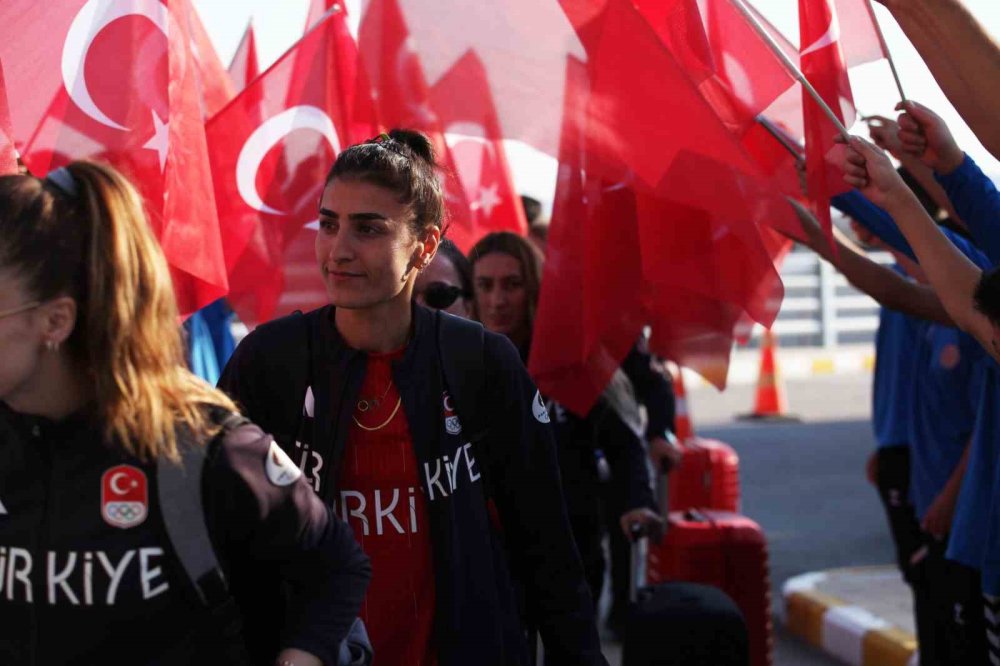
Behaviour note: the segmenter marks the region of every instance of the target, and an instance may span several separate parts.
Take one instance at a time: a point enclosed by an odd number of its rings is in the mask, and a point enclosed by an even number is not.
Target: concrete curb
[[[871,345],[847,346],[832,350],[817,348],[795,349],[779,349],[776,359],[782,379],[804,379],[826,376],[852,374],[870,374],[874,367],[874,355]],[[732,355],[728,369],[728,382],[730,386],[755,384],[758,378],[760,359],[760,352],[756,350],[739,350]],[[712,386],[709,382],[692,370],[685,368],[685,383],[691,390]],[[717,372],[721,374],[725,368],[718,368]]]
[[[917,644],[915,636],[898,628],[861,607],[820,591],[818,587],[828,575],[823,572],[803,574],[787,580],[782,589],[785,606],[787,627],[792,633],[844,663],[853,666],[918,666]]]

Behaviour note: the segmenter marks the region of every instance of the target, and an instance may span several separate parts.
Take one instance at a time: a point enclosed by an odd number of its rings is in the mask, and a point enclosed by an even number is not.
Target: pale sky
[[[248,20],[253,18],[262,70],[267,67],[301,36],[310,0],[193,0],[225,64],[229,62],[242,36]],[[887,11],[877,4],[876,11],[907,96],[932,108],[945,118],[960,144],[995,179],[1000,178],[1000,164],[985,151],[949,103],[915,51]],[[855,68],[851,73],[852,86],[856,105],[860,113],[894,116],[893,108],[899,98],[887,63],[883,61]],[[555,183],[556,165],[553,159],[529,147],[509,142],[508,153],[518,191],[533,195],[550,207]],[[797,41],[797,0],[751,0],[793,43]],[[965,0],[965,4],[993,36],[1000,36],[1000,0]],[[348,15],[356,22],[362,0],[347,0]],[[992,80],[984,80],[984,85],[998,85],[995,72]],[[503,0],[464,0],[494,2]]]

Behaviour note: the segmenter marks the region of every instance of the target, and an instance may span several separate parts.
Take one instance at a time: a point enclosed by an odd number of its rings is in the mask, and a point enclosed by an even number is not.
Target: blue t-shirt
[[[875,438],[878,448],[907,445],[909,440],[909,426],[912,411],[910,407],[912,389],[913,365],[913,353],[919,321],[905,314],[882,307],[880,311],[879,324],[875,340],[876,353],[872,393],[872,419]]]
[[[985,352],[975,339],[956,328],[923,321],[919,326],[914,352],[914,380],[912,384],[912,408],[910,426],[910,456],[911,494],[918,518],[922,520],[931,504],[944,487],[960,460],[972,433],[986,366]]]
[[[962,163],[953,173],[946,175],[934,174],[938,181],[943,187],[956,212],[967,225],[972,236],[993,262],[1000,262],[1000,193],[992,181],[988,178],[967,154]]]
[[[835,197],[831,201],[833,206],[856,221],[893,249],[916,261],[917,259],[911,247],[891,216],[885,211],[871,202],[855,189]],[[984,270],[991,269],[993,262],[988,255],[972,241],[945,227],[939,227],[940,231],[971,261]],[[975,235],[975,229],[970,226],[970,228]]]
[[[1000,517],[991,515],[997,467],[998,440],[1000,435],[1000,369],[992,358],[986,357],[983,362],[984,372],[975,425],[972,438],[972,448],[957,505],[948,547],[947,557],[973,568],[983,570],[987,552],[988,536],[995,542],[1000,532],[989,535],[990,520]],[[984,589],[987,582],[984,569]]]

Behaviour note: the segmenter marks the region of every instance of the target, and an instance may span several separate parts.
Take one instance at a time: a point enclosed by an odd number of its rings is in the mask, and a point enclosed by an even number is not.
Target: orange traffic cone
[[[694,437],[694,433],[692,423],[690,418],[682,369],[677,365],[672,365],[672,373],[674,379],[673,385],[675,400],[675,435],[682,444],[686,443]]]
[[[765,329],[761,344],[761,361],[753,412],[739,417],[745,419],[789,420],[798,421],[798,417],[788,414],[784,387],[776,357],[776,349],[777,345],[774,335],[770,329]]]

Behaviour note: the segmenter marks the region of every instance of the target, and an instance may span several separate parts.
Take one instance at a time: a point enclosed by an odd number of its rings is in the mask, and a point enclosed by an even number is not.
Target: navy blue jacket
[[[538,628],[550,665],[605,665],[594,621],[594,610],[564,506],[553,437],[542,401],[512,344],[505,337],[486,332],[484,345],[485,393],[477,401],[485,413],[475,415],[487,425],[486,436],[470,443],[467,432],[449,435],[443,401],[444,386],[438,339],[439,312],[413,305],[413,334],[402,359],[393,365],[393,377],[400,393],[417,458],[421,486],[428,500],[436,589],[435,640],[441,666],[509,666],[529,663],[524,631],[512,580],[522,585],[529,621]],[[328,306],[304,315],[293,315],[261,326],[240,343],[219,384],[239,402],[247,415],[274,436],[311,479],[316,490],[329,504],[336,500],[339,468],[366,365],[366,355],[346,345],[333,324],[334,307]],[[487,499],[495,504],[503,532],[492,527]],[[308,359],[308,377],[300,379],[302,360]],[[311,389],[304,395],[296,385],[305,382]],[[440,349],[449,349],[449,342],[442,339]]]

